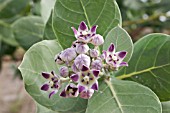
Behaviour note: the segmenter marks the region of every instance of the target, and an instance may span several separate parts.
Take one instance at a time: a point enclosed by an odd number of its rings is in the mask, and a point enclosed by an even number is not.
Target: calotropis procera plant
[[[60,96],[65,98],[72,97],[77,97],[79,94],[81,98],[88,99],[93,95],[94,91],[98,91],[99,88],[98,83],[98,79],[103,78],[103,80],[111,81],[110,72],[115,71],[119,69],[119,67],[125,66],[129,66],[128,65],[125,61],[124,63],[123,60],[126,56],[127,52],[126,51],[122,51],[116,52],[116,50],[115,46],[112,42],[106,51],[105,49],[101,55],[98,47],[104,43],[104,40],[102,35],[96,34],[97,26],[97,25],[92,26],[90,30],[88,28],[85,22],[83,21],[82,21],[79,26],[78,30],[76,30],[73,26],[72,28],[75,36],[77,40],[73,42],[72,46],[62,51],[58,54],[56,55],[55,62],[60,65],[64,65],[66,66],[62,66],[59,70],[60,74],[58,75],[53,72],[52,70],[49,74],[49,72],[42,72],[42,76],[46,79],[48,79],[48,83],[47,81],[41,88],[41,90],[47,91],[51,91],[49,95],[49,98],[53,95],[57,93],[60,88],[62,88],[62,83],[67,83],[66,87],[60,92]],[[91,49],[88,45],[90,43],[94,46]]]
[[[44,39],[48,39],[35,44],[26,52],[22,63],[19,68],[22,74],[26,89],[36,102],[37,106],[37,113],[116,113],[168,113],[168,102],[162,102],[170,100],[170,43],[170,36],[168,35],[156,33],[148,35],[133,44],[131,38],[125,30],[121,26],[122,22],[119,9],[115,0],[56,0],[54,8],[45,27],[44,34]]]

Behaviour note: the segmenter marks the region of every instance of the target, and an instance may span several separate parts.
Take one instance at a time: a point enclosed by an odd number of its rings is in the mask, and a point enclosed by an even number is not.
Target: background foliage
[[[54,8],[55,0],[49,0],[47,3],[46,0],[0,0],[0,58],[5,54],[13,54],[17,47],[21,47],[27,50],[34,44],[45,39],[56,39],[58,43],[57,47],[51,47],[49,43],[45,41],[38,43],[41,47],[34,45],[30,50],[27,54],[28,54],[29,58],[33,59],[35,54],[35,56],[44,56],[42,50],[47,49],[48,53],[53,48],[61,47],[61,49],[70,46],[71,42],[74,40],[72,31],[71,31],[70,27],[73,26],[77,27],[80,21],[84,20],[88,23],[90,28],[93,24],[98,24],[99,26],[98,32],[103,35],[109,37],[108,32],[114,27],[122,25],[124,29],[126,29],[130,35],[130,36],[121,28],[115,28],[116,30],[121,31],[120,35],[131,40],[132,36],[133,43],[141,37],[152,32],[161,32],[169,34],[170,10],[168,6],[170,5],[170,1],[168,0],[116,0],[120,8],[122,16],[122,20],[116,2],[113,6],[112,0],[108,0],[107,2],[102,1],[97,5],[92,3],[88,5],[86,0],[81,0],[75,4],[66,0],[56,0],[56,4]],[[140,75],[124,78],[123,79],[134,81],[142,84],[150,88],[159,96],[160,100],[165,101],[169,101],[169,81],[169,72],[165,73],[167,80],[166,80],[158,75],[162,71],[156,72],[157,70],[153,72],[151,71],[147,79]],[[144,46],[146,42],[150,40],[154,37],[156,45],[148,44],[148,49],[146,46],[146,53],[153,50],[150,48],[158,48],[157,52],[161,58],[167,54],[167,58],[169,58],[168,53],[160,52],[165,49],[163,43],[169,44],[169,37],[162,34],[155,34],[144,37],[144,39],[134,45],[139,49],[135,49],[134,54],[132,57],[134,59],[137,57],[145,58],[145,57],[151,58],[154,53],[150,53],[149,55],[145,56],[145,52],[141,56],[137,56],[143,48],[140,48],[137,46]],[[42,104],[41,99],[39,94],[43,92],[38,92],[38,87],[42,82],[35,81],[32,85],[29,80],[35,79],[36,75],[32,78],[27,78],[28,74],[34,75],[40,73],[35,71],[42,71],[42,70],[46,64],[42,59],[38,59],[40,64],[43,63],[42,68],[37,69],[38,64],[29,64],[33,66],[24,65],[21,70],[27,71],[27,75],[23,75],[26,86],[27,91],[33,96],[35,100]],[[120,69],[122,70],[116,74],[118,78],[122,79],[120,76],[124,74],[129,75],[133,67],[125,69]],[[168,109],[169,105],[168,102],[163,102],[163,113],[168,113]],[[51,109],[58,111],[62,111],[66,108],[55,108],[51,106],[43,104],[45,106]],[[146,65],[142,65],[142,63],[139,63],[140,67],[145,66],[144,69],[153,68]],[[37,112],[41,111],[42,106],[38,104],[39,108]],[[134,65],[132,64],[136,61],[130,60],[130,65]],[[132,42],[129,40],[127,46],[131,45]],[[91,113],[91,107],[86,111]],[[119,46],[120,50],[126,46]],[[51,65],[52,63],[52,59],[54,55],[51,55]],[[92,10],[94,5],[96,5],[95,10]],[[128,57],[126,60],[130,59],[131,53]],[[24,70],[29,67],[32,70]],[[34,53],[29,56],[30,51]],[[40,53],[35,52],[35,49],[39,51]],[[154,79],[153,73],[157,73],[156,74]],[[70,111],[75,110],[74,106]],[[104,45],[105,50],[108,45]],[[58,53],[55,49],[53,53]],[[132,52],[132,46],[131,48],[129,52]],[[162,63],[165,63],[161,60],[158,60]],[[152,62],[147,64],[149,65],[154,63]],[[160,93],[157,88],[162,91]],[[70,99],[70,102],[75,101]],[[103,9],[100,7],[104,5]],[[52,112],[47,110],[48,113]],[[104,22],[103,19],[107,19]],[[124,73],[126,69],[127,73]],[[148,92],[149,95],[153,95]],[[159,106],[157,103],[157,109]],[[109,43],[109,38],[107,40]],[[110,15],[109,17],[106,15]],[[79,18],[75,18],[78,16]],[[84,109],[80,107],[80,109]]]

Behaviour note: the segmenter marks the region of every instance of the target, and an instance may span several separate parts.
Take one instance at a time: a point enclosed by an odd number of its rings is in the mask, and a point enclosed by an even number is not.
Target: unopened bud
[[[94,60],[91,65],[91,67],[92,69],[101,70],[103,65],[102,66],[102,61],[100,60]]]
[[[76,52],[79,54],[84,54],[88,52],[89,48],[89,46],[88,45],[83,43],[78,43],[80,44],[77,44],[76,48]]]
[[[77,55],[75,49],[73,48],[70,48],[66,49],[62,52],[60,56],[62,60],[66,61],[64,62],[69,62],[73,60]]]
[[[88,68],[90,65],[90,57],[84,54],[79,54],[81,55],[78,55],[74,61],[75,64],[78,69],[81,70],[83,65],[87,66]]]
[[[68,67],[64,66],[62,66],[59,70],[61,76],[65,78],[66,77],[69,75],[69,71]]]
[[[91,49],[90,52],[90,56],[93,57],[98,57],[99,53],[99,51],[95,49]]]
[[[104,40],[102,36],[98,34],[97,34],[93,36],[92,39],[91,43],[94,45],[98,46],[103,44],[104,42]]]

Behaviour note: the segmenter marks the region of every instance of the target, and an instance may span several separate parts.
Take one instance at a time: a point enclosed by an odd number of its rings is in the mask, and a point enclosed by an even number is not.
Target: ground
[[[27,93],[24,88],[24,85],[22,80],[18,77],[14,77],[14,70],[15,69],[11,68],[14,63],[14,62],[9,61],[7,62],[3,62],[2,65],[2,69],[0,73],[0,113],[35,113],[36,111],[35,103],[34,102],[30,96]]]

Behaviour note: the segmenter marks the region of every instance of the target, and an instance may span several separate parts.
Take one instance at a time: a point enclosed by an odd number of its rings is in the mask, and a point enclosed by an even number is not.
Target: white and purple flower
[[[103,53],[105,57],[106,63],[108,64],[116,70],[120,67],[123,66],[127,66],[129,65],[125,62],[123,62],[124,58],[126,57],[127,53],[128,52],[124,51],[115,52],[115,48],[116,49],[114,44],[113,43],[109,46],[108,50],[103,52]]]
[[[60,94],[61,97],[66,97],[64,98],[73,97],[77,97],[79,93],[78,90],[78,89],[76,85],[72,83],[68,84],[65,88]]]
[[[84,43],[89,43],[92,39],[92,35],[93,37],[96,33],[96,30],[98,26],[96,25],[95,25],[92,27],[91,28],[89,31],[88,28],[85,22],[83,21],[82,21],[79,26],[79,27],[77,31],[74,27],[71,27],[77,40]]]
[[[60,79],[61,78],[52,71],[51,73],[43,72],[42,75],[45,79],[49,80],[49,81],[42,85],[41,90],[46,91],[50,91],[49,98],[53,95],[57,93],[61,85]]]
[[[80,95],[81,98],[88,99],[91,97],[94,92],[94,90],[98,91],[98,84],[99,72],[101,71],[97,70],[93,70],[95,69],[90,70],[87,66],[83,65],[81,72],[79,72],[70,76],[70,77],[72,80],[73,81],[78,83],[78,88]]]

